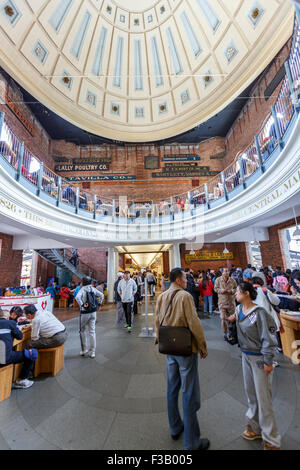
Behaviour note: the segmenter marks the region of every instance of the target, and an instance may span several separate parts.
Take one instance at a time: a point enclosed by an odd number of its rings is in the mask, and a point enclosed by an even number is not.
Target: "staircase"
[[[86,276],[93,277],[93,273],[91,269],[89,272],[83,272],[82,270],[78,269],[71,263],[68,260],[58,249],[38,249],[40,250],[35,250],[41,257],[55,265],[59,267],[67,270],[71,272],[79,278],[81,279]],[[86,265],[84,271],[88,271],[87,267]]]

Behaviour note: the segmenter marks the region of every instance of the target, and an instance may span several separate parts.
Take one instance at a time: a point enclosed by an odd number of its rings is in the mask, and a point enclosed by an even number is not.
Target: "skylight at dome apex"
[[[267,66],[292,34],[294,8],[291,0],[43,0],[2,0],[0,6],[0,64],[18,83],[43,104],[68,121],[96,135],[131,142],[152,141],[172,137],[188,130],[209,119],[235,99]]]

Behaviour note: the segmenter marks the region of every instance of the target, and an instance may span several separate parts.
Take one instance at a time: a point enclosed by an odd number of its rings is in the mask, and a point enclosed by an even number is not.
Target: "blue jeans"
[[[168,355],[166,356],[167,374],[167,400],[169,424],[171,435],[176,435],[184,428],[184,450],[196,450],[200,444],[200,429],[197,416],[197,412],[200,408],[200,390],[198,372],[198,354],[193,354],[188,357]],[[183,413],[184,417],[182,422],[178,406],[178,396],[181,387],[182,395]]]
[[[210,296],[205,296],[203,297],[204,301],[204,313],[207,313],[207,301],[208,299],[209,307],[209,313],[212,313],[213,309],[212,300],[213,302],[213,297],[212,295]]]

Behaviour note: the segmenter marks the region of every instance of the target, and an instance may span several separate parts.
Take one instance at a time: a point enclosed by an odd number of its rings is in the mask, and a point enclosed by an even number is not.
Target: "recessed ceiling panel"
[[[160,140],[178,135],[202,123],[223,109],[247,87],[264,69],[289,38],[292,31],[294,10],[291,1],[284,0],[146,0],[2,0],[0,7],[0,65],[26,90],[57,114],[91,133],[112,139],[136,142]]]

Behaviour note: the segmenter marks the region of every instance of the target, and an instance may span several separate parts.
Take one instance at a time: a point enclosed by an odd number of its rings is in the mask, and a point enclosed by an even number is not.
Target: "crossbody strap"
[[[160,326],[162,326],[162,324],[170,307],[174,298],[178,291],[179,293],[180,289],[176,290],[171,296],[171,298],[165,313],[161,322],[160,321]]]

